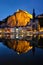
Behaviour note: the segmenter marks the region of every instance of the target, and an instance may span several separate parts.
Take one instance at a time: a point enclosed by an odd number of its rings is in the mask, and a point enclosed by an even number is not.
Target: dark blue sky
[[[33,7],[35,9],[36,15],[43,13],[43,0],[0,0],[0,20],[1,20],[8,16],[8,15],[12,15],[17,9],[20,9],[25,10],[32,14]]]

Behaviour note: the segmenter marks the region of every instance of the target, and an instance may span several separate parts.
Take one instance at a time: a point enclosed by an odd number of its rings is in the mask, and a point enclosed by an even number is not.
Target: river
[[[28,37],[25,39],[20,40],[22,39],[18,40],[19,39],[8,40],[0,40],[0,65],[40,65],[38,64],[43,65],[43,37],[40,37],[40,39],[37,35],[36,37],[32,36],[33,37]]]

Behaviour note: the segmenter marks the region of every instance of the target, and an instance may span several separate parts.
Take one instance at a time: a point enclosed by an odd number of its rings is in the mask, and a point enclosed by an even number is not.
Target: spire
[[[33,22],[35,22],[35,9],[33,9]]]

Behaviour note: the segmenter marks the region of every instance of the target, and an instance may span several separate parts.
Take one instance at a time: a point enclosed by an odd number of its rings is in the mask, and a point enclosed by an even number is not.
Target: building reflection
[[[35,44],[33,42],[32,47],[33,47],[32,49],[33,57],[35,53]]]
[[[7,40],[9,41],[4,41],[4,44],[8,47],[12,49],[18,53],[18,54],[25,53],[32,49],[32,45],[31,47],[30,42],[23,40]]]
[[[37,47],[39,48],[43,48],[43,38],[39,35],[34,36],[36,35],[33,35],[33,36],[29,38],[30,37],[28,37],[24,39],[0,39],[0,42],[4,42],[2,43],[10,49],[14,50],[14,51],[18,53],[16,54],[20,54],[29,52],[31,49],[33,57],[35,55],[35,51]],[[39,37],[40,37],[40,38],[39,39]]]
[[[40,37],[39,41],[38,42],[38,47],[43,49],[43,37]]]

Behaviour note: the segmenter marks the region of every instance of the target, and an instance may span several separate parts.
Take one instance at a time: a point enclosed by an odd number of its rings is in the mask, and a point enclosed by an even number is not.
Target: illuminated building
[[[13,38],[15,37],[16,38],[26,37],[26,35],[29,36],[29,35],[32,36],[34,30],[34,33],[38,32],[36,31],[43,31],[43,28],[42,29],[40,27],[42,26],[43,27],[43,23],[40,24],[40,20],[42,23],[43,17],[42,19],[43,16],[35,16],[35,10],[33,8],[33,15],[32,15],[25,11],[21,10],[19,10],[12,15],[7,17],[8,18],[3,19],[2,23],[1,21],[0,24],[0,38],[1,36],[1,32],[3,32],[2,34],[2,38],[4,35],[4,37]],[[3,28],[4,32],[2,31]],[[40,30],[40,29],[41,29],[41,30]]]

